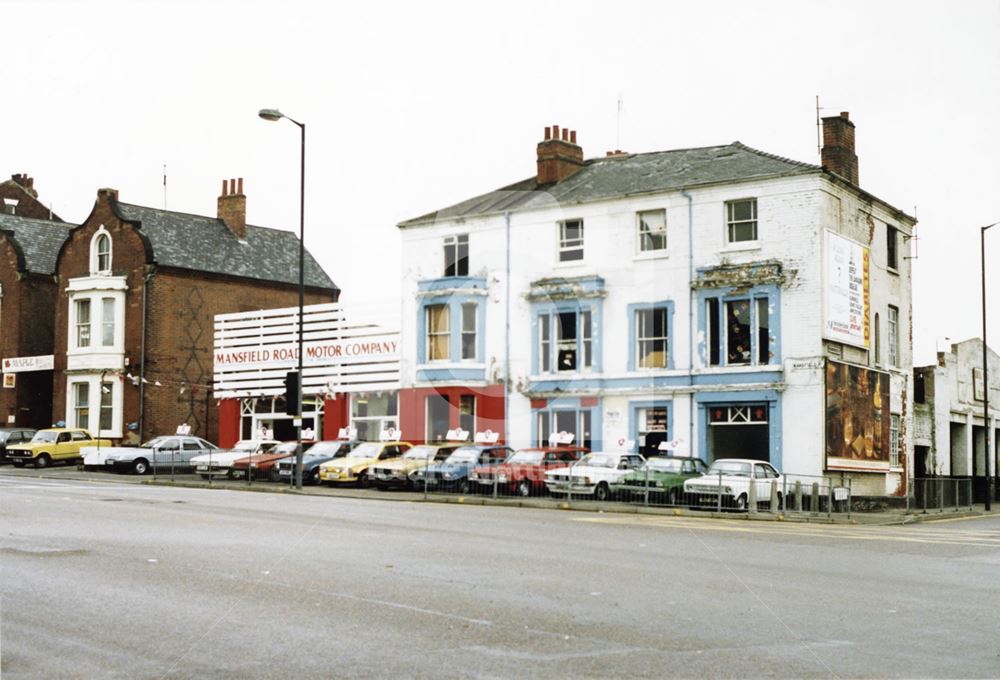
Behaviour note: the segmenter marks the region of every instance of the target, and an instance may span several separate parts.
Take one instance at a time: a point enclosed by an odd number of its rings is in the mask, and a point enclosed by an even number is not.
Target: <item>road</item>
[[[983,677],[1000,677],[999,587],[1000,516],[900,526],[822,525],[416,503],[14,477],[0,473],[0,668],[4,678],[101,677],[155,678],[468,677]]]

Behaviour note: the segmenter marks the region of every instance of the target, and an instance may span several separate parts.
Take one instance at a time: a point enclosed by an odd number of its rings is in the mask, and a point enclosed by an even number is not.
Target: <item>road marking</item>
[[[959,545],[994,548],[1000,548],[1000,532],[993,530],[949,532],[912,526],[900,527],[829,527],[824,529],[790,524],[762,524],[755,526],[746,526],[746,522],[729,520],[708,521],[701,519],[621,516],[617,517],[584,517],[570,518],[571,521],[600,524],[608,524],[711,531],[719,532],[797,536],[865,541],[879,541],[926,544]]]

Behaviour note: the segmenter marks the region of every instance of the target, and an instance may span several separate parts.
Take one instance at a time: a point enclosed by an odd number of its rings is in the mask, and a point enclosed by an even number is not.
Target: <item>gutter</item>
[[[139,407],[138,430],[140,443],[146,440],[144,429],[145,422],[144,415],[144,393],[146,381],[145,377],[146,361],[146,333],[147,321],[148,287],[150,281],[155,274],[155,268],[150,268],[144,276],[143,285],[141,320],[140,357],[139,388]]]
[[[695,401],[693,397],[694,381],[693,347],[696,336],[694,325],[694,316],[695,294],[693,285],[694,281],[693,242],[693,196],[683,187],[680,194],[687,200],[688,206],[688,275],[689,285],[688,318],[689,341],[688,345],[688,383],[692,395],[689,401],[689,426],[688,447],[689,455],[694,456],[694,423]]]

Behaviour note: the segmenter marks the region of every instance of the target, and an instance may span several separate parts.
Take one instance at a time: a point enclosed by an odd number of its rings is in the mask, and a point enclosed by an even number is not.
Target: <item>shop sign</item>
[[[8,358],[2,359],[2,373],[13,373],[35,371],[53,370],[54,366],[54,355],[44,355],[39,356]]]
[[[469,432],[459,428],[451,430],[448,430],[446,434],[446,441],[464,442],[468,440]]]
[[[351,362],[399,360],[399,338],[397,334],[303,343],[303,364],[307,366]],[[214,367],[216,372],[247,370],[281,367],[291,367],[298,364],[298,345],[294,343],[238,348],[216,348],[214,352]]]
[[[401,440],[402,436],[402,430],[395,428],[388,428],[380,433],[380,441],[386,442],[387,441],[397,441]]]
[[[485,445],[491,445],[496,444],[499,440],[500,433],[488,429],[485,431],[476,433],[474,440],[476,444]]]
[[[338,440],[357,440],[357,428],[340,428],[338,431]]]
[[[868,349],[870,342],[870,290],[869,249],[863,246],[827,230],[826,237],[824,338]]]
[[[826,469],[831,470],[849,470],[884,472],[889,470],[890,383],[888,374],[863,367],[828,361],[825,380],[826,402]]]
[[[14,389],[16,386],[16,374],[12,373],[3,373],[3,387],[7,389]]]
[[[560,445],[568,445],[572,444],[575,438],[575,434],[563,431],[552,433],[549,438],[549,445],[554,447]]]

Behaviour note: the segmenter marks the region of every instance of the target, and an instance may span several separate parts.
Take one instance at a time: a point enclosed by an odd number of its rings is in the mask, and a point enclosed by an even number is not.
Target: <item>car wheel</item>
[[[368,477],[366,472],[361,472],[358,477],[358,486],[361,488],[366,488],[369,482]]]
[[[134,460],[132,467],[133,471],[136,475],[144,475],[148,473],[149,469],[149,465],[148,461],[142,458]]]
[[[276,468],[269,470],[268,476],[268,480],[272,482],[276,482],[280,481],[280,476],[278,470]]]
[[[777,492],[777,499],[776,497],[777,503],[776,510],[780,512],[783,508],[783,495],[781,492]]]
[[[310,485],[319,485],[321,481],[318,468],[317,468],[310,471],[308,477]]]
[[[470,484],[467,479],[463,479],[457,482],[457,492],[460,494],[465,495],[469,493],[470,488]]]
[[[740,494],[735,501],[734,508],[739,511],[747,510],[748,499],[746,494]]]
[[[608,499],[610,495],[610,491],[606,483],[602,482],[595,487],[594,494],[595,499],[599,501],[604,501]]]
[[[677,505],[678,501],[678,490],[675,488],[671,488],[667,494],[667,505]]]
[[[35,460],[34,464],[36,468],[48,468],[51,464],[51,459],[48,453],[41,453]]]
[[[517,492],[519,496],[524,497],[529,497],[531,494],[531,485],[529,481],[525,479],[520,481],[517,486]]]

